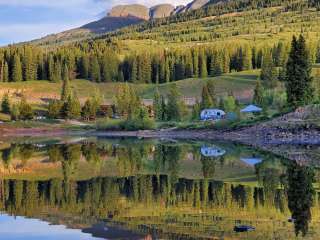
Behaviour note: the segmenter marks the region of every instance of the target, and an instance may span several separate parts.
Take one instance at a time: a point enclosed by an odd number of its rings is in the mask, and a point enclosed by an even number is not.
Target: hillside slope
[[[117,5],[112,8],[105,17],[96,21],[87,24],[81,27],[56,34],[52,34],[36,40],[32,41],[33,44],[45,45],[60,44],[77,41],[94,37],[100,34],[110,32],[146,21],[169,17],[174,15],[199,9],[205,6],[210,2],[212,3],[221,2],[216,0],[212,1],[208,0],[195,0],[184,6],[173,7],[173,5],[164,3],[149,8],[143,5],[139,4]]]

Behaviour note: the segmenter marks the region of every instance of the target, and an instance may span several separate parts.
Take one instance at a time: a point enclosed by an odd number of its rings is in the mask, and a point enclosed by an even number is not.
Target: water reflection
[[[1,148],[3,171],[6,177],[0,181],[0,210],[12,216],[22,216],[40,219],[56,224],[64,225],[70,228],[78,228],[97,237],[112,239],[139,239],[143,238],[188,239],[236,238],[241,239],[293,239],[297,234],[311,239],[319,233],[317,225],[319,218],[318,193],[314,187],[318,171],[314,168],[300,165],[272,155],[235,145],[188,142],[133,141],[123,140],[91,140],[68,144],[60,142],[56,144],[38,143],[14,143]],[[33,176],[32,167],[35,163],[44,165],[48,164],[52,167],[44,176],[49,176],[57,168],[60,174],[54,177],[43,177],[43,173]],[[237,233],[233,231],[234,225],[243,224],[256,227],[256,231],[248,233]],[[16,179],[19,173],[24,174],[23,180]],[[184,169],[189,169],[187,175]]]

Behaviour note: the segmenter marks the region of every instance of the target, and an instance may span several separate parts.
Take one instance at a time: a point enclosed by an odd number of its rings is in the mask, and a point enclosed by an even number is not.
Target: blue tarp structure
[[[251,157],[243,158],[245,157],[239,159],[241,160],[241,161],[251,166],[253,166],[257,164],[262,162],[262,159],[261,158]]]
[[[261,112],[262,110],[263,109],[254,105],[250,105],[241,110],[242,113],[250,113]]]

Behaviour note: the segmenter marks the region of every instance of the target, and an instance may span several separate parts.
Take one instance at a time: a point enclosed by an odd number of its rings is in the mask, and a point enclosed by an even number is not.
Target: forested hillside
[[[153,20],[117,31],[92,40],[86,40],[75,43],[63,45],[36,46],[32,44],[12,46],[0,49],[0,81],[5,82],[14,82],[34,80],[48,80],[54,82],[58,82],[66,77],[87,79],[96,82],[121,82],[125,81],[135,83],[165,83],[190,78],[205,78],[209,76],[218,76],[224,73],[262,68],[264,63],[272,62],[271,67],[277,68],[281,79],[281,70],[287,61],[292,35],[302,32],[306,38],[311,62],[316,63],[320,62],[320,38],[319,31],[320,13],[317,9],[319,5],[318,1],[257,0],[253,1],[241,0],[221,2],[217,4],[211,4],[197,10],[178,14],[170,17]]]

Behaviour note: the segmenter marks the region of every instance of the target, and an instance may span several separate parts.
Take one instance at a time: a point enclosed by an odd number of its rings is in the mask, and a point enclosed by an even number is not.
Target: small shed
[[[248,106],[242,109],[241,112],[242,113],[257,113],[262,112],[263,109],[257,106],[253,105],[248,105]]]
[[[224,118],[226,114],[223,110],[217,109],[205,109],[203,110],[202,110],[200,115],[200,119],[204,121],[209,120],[218,120]]]

